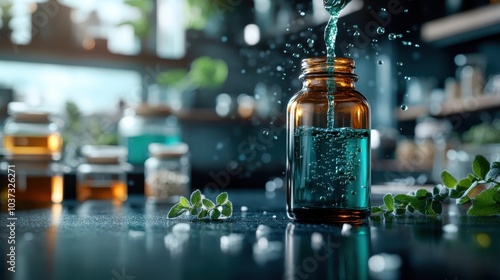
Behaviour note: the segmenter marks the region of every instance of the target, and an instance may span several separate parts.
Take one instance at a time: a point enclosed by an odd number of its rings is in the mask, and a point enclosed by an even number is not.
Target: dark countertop
[[[141,196],[133,196],[121,207],[105,201],[78,203],[70,201],[44,209],[16,211],[15,251],[16,273],[7,271],[9,265],[3,262],[1,279],[55,279],[59,280],[100,279],[127,280],[158,279],[447,279],[500,279],[500,217],[475,218],[466,216],[454,205],[445,208],[448,213],[437,218],[430,218],[417,215],[383,221],[369,220],[366,225],[354,227],[334,225],[293,223],[286,217],[284,192],[281,188],[272,199],[267,197],[264,191],[250,190],[229,190],[229,198],[233,202],[235,211],[230,219],[216,222],[181,219],[167,219],[166,214],[170,205],[147,205]],[[1,240],[3,260],[9,252],[7,241],[9,236],[7,214],[2,212]],[[241,206],[247,206],[249,211],[241,211]]]

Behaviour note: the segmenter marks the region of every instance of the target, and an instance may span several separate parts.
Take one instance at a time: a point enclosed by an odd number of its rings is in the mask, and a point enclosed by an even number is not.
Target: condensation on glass
[[[335,58],[334,65],[327,67],[326,58],[309,58],[302,61],[302,73],[300,78],[303,82],[303,88],[290,99],[287,109],[287,210],[289,218],[300,221],[337,222],[362,223],[369,214],[370,180],[370,107],[367,99],[354,88],[359,76],[354,74],[355,62],[347,58]]]

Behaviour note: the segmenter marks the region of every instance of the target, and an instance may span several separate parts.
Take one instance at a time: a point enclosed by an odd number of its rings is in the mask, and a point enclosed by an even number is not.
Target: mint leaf
[[[221,205],[225,203],[226,203],[228,196],[227,192],[222,192],[224,193],[220,193],[216,198],[216,201],[217,205]]]
[[[195,216],[198,215],[198,214],[200,210],[200,208],[193,207],[190,211],[190,214]]]
[[[476,181],[477,180],[472,180],[469,178],[462,178],[458,183],[456,187],[457,191],[463,191],[468,189],[472,184],[472,183]]]
[[[371,214],[374,215],[382,213],[383,211],[380,207],[376,206],[372,206],[374,207],[371,207]]]
[[[203,209],[203,211],[202,209],[198,215],[199,220],[200,219],[204,218],[208,216],[208,211],[205,209]]]
[[[433,201],[431,205],[433,211],[437,214],[441,214],[442,212],[442,205],[441,203],[437,201]]]
[[[472,205],[467,212],[468,215],[475,216],[485,216],[500,215],[500,193],[495,189],[487,189],[478,194],[472,204]]]
[[[457,204],[463,204],[467,203],[471,201],[470,197],[466,196],[463,196],[457,200]]]
[[[468,172],[467,178],[469,178],[472,182],[477,180],[477,179],[473,174],[469,173]]]
[[[177,217],[181,215],[187,211],[188,211],[188,208],[185,207],[179,203],[177,203],[171,208],[167,215],[168,218],[173,218]]]
[[[408,204],[415,199],[411,196],[406,194],[398,194],[394,196],[394,199],[396,203],[401,203]]]
[[[215,207],[215,205],[211,200],[207,199],[204,198],[202,201],[203,205],[208,209],[206,210],[210,210]]]
[[[191,203],[193,206],[197,207],[201,207],[202,202],[202,198],[200,190],[197,190],[193,192],[190,197]]]
[[[211,219],[215,220],[219,218],[221,214],[221,213],[218,209],[214,208],[210,213],[210,215]]]
[[[427,204],[426,200],[424,200],[414,199],[410,204],[414,209],[423,214],[425,214],[426,204]]]
[[[181,196],[179,204],[185,207],[190,207],[190,204],[188,199],[183,196]]]
[[[416,197],[418,198],[422,198],[427,196],[428,192],[426,189],[420,189],[416,191]]]
[[[404,215],[406,212],[406,208],[398,208],[395,210],[395,214],[398,215]]]
[[[227,217],[230,217],[232,214],[233,210],[232,203],[230,201],[226,201],[226,203],[222,205],[222,214]]]
[[[474,174],[478,177],[483,180],[487,177],[486,176],[490,169],[490,164],[487,159],[483,156],[479,155],[477,155],[474,160],[472,164],[472,169]]]
[[[394,210],[394,199],[392,195],[393,194],[387,193],[383,198],[384,203],[387,208],[387,210],[392,211]]]
[[[457,186],[457,181],[448,171],[444,170],[441,174],[441,180],[444,185],[448,188],[455,188],[456,184]]]

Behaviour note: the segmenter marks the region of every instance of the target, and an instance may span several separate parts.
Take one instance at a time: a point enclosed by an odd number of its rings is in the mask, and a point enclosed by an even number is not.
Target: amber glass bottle
[[[367,99],[354,88],[358,77],[354,74],[355,62],[347,58],[335,58],[334,65],[327,67],[326,58],[310,58],[302,60],[302,73],[300,78],[303,82],[303,88],[290,99],[287,110],[287,209],[289,218],[299,221],[312,222],[337,222],[362,223],[369,214],[370,202],[370,107]]]

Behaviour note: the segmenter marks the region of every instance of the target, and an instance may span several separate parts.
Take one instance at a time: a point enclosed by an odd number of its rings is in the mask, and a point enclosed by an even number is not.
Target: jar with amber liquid
[[[123,161],[126,156],[126,148],[119,146],[109,146],[105,145],[95,146],[87,145],[82,147],[81,152],[85,159],[85,163],[79,165],[76,172],[77,178],[77,200],[81,201],[92,200],[111,200],[117,202],[123,202],[127,200],[128,194],[126,180],[126,171],[130,168]]]
[[[6,179],[2,180],[2,202],[9,202],[8,198],[15,198],[15,209],[26,209],[51,206],[54,203],[60,203],[63,199],[63,167],[58,163],[53,161],[49,158],[38,157],[28,161],[23,158],[19,159],[14,157],[0,164],[0,170],[4,176],[8,175]],[[6,209],[6,207],[1,208]]]
[[[333,65],[327,64],[326,58],[310,58],[302,60],[302,72],[300,78],[303,83],[303,88],[290,99],[287,109],[287,159],[286,163],[287,189],[287,213],[290,219],[308,222],[332,222],[363,223],[369,215],[370,201],[370,109],[368,101],[354,86],[359,77],[354,73],[355,62],[348,58],[335,58]]]
[[[6,121],[3,130],[3,146],[6,157],[9,158],[14,155],[18,158],[25,155],[28,160],[35,156],[48,156],[55,160],[59,160],[61,156],[62,144],[62,139],[60,131],[60,126],[57,122],[55,116],[48,110],[38,107],[32,107],[26,104],[19,102],[11,102],[8,106],[8,112],[10,116]]]

